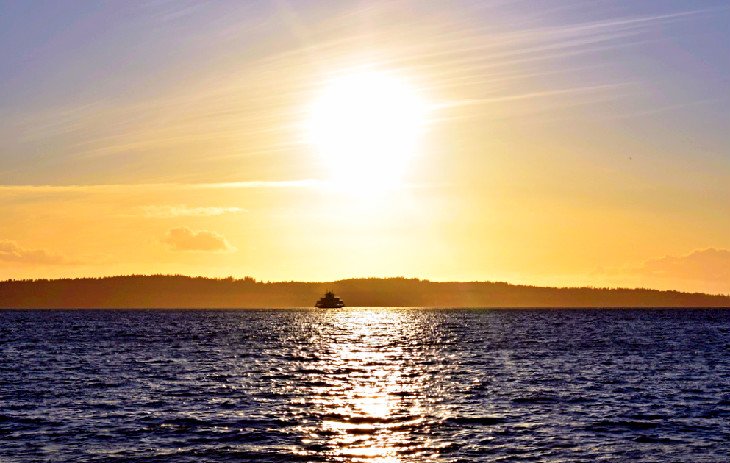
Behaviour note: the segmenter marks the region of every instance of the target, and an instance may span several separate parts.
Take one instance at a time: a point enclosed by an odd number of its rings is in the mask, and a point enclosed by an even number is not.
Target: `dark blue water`
[[[508,310],[344,309],[340,310],[175,311],[0,311],[0,460],[4,462],[317,462],[421,462],[560,461],[723,462],[730,453],[730,310]]]

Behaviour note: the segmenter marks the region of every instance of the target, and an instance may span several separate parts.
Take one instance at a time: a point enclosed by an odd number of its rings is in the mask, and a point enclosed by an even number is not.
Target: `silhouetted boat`
[[[316,302],[315,307],[320,308],[340,308],[345,306],[344,302],[340,298],[335,296],[333,292],[328,291],[320,300]]]

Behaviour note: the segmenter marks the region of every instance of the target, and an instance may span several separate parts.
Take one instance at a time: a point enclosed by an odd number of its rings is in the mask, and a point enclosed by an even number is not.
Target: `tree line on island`
[[[503,307],[730,307],[730,296],[643,289],[578,287],[559,288],[518,285],[501,282],[434,282],[420,279],[398,278],[378,278],[348,279],[331,282],[261,282],[249,277],[241,279],[227,278],[222,279],[176,275],[131,275],[95,278],[14,280],[0,281],[0,307],[5,308],[262,308],[311,307],[325,291],[332,290],[343,299],[346,306]]]

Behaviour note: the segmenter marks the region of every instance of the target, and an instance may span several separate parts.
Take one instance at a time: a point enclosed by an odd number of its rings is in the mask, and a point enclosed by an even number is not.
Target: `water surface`
[[[332,310],[150,311],[0,311],[0,461],[5,462],[290,462],[355,462],[640,461],[727,461],[730,447],[730,310],[509,310],[347,309]]]

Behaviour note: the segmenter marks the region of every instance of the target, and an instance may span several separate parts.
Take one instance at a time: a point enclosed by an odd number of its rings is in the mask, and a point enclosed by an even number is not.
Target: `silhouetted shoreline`
[[[400,278],[381,278],[349,279],[332,282],[261,282],[249,277],[241,279],[228,278],[220,279],[174,275],[132,275],[97,278],[14,280],[0,282],[0,308],[266,308],[311,307],[325,290],[333,290],[346,301],[348,306],[530,308],[551,307],[574,308],[669,307],[730,307],[730,296],[643,289],[579,287],[573,288],[560,288],[517,285],[501,282],[432,282],[427,280]]]

